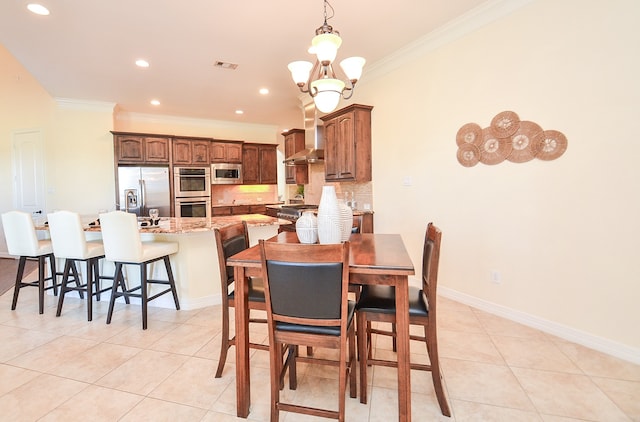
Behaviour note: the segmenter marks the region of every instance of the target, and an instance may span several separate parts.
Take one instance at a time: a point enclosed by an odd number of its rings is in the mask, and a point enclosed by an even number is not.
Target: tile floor
[[[55,318],[55,298],[48,295],[44,315],[37,314],[36,289],[22,289],[17,311],[10,311],[11,291],[0,297],[0,420],[13,421],[223,421],[238,420],[235,416],[234,356],[232,348],[222,379],[213,378],[219,350],[220,307],[211,307],[190,311],[150,308],[148,331],[141,330],[140,307],[133,305],[119,305],[110,326],[105,324],[107,303],[103,301],[94,306],[94,322],[87,322],[84,301],[67,297],[62,317]],[[412,405],[414,421],[640,421],[640,367],[455,302],[442,298],[440,304],[439,335],[443,370],[453,414],[449,419],[440,414],[428,372],[412,371]],[[357,399],[347,399],[347,421],[397,421],[395,369],[376,367],[370,369],[370,404],[362,406]],[[306,366],[300,369],[298,391],[283,390],[284,397],[310,404],[337,404],[335,371]],[[267,353],[254,350],[251,360],[252,382],[252,409],[248,420],[267,421],[269,413],[269,378]],[[376,339],[376,355],[390,354],[390,342],[383,337]],[[412,343],[412,359],[425,360],[426,354],[423,345]],[[287,422],[319,419],[283,413],[280,419]],[[251,332],[252,340],[266,339],[266,328],[260,327]]]

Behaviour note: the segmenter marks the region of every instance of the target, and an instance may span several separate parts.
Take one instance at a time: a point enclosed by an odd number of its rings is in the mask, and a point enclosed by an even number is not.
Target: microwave
[[[243,184],[242,171],[242,164],[232,163],[213,163],[211,166],[211,184]]]

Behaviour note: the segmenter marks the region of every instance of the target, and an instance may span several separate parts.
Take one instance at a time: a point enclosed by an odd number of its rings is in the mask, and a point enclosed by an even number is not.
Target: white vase
[[[342,228],[340,216],[340,210],[334,186],[323,186],[323,189],[318,209],[318,215],[317,219],[318,229],[318,239],[320,244],[333,244],[341,242],[342,234]]]
[[[351,208],[345,203],[339,203],[340,209],[341,231],[341,241],[348,241],[351,235],[353,224],[353,212]]]
[[[296,233],[300,243],[309,244],[315,244],[318,240],[318,227],[317,218],[312,211],[304,211],[302,216],[297,219],[296,224]]]

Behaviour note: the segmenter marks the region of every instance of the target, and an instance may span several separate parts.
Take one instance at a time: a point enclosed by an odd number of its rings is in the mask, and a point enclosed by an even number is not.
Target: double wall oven
[[[211,178],[210,167],[174,167],[174,193],[175,217],[211,217]]]

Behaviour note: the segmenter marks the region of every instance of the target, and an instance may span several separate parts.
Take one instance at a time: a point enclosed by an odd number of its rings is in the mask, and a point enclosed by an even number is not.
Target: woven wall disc
[[[535,137],[535,142],[537,146],[536,158],[547,161],[559,158],[567,149],[567,140],[564,134],[558,131],[552,130],[546,130]]]
[[[460,164],[466,167],[470,167],[475,166],[478,162],[480,158],[480,151],[476,145],[469,143],[465,143],[460,145],[457,152],[457,158]]]
[[[480,146],[482,142],[482,129],[479,124],[473,123],[467,123],[460,128],[457,133],[456,138],[456,142],[458,146],[466,144],[473,144],[477,146]]]
[[[483,143],[480,148],[480,160],[483,164],[494,165],[504,161],[511,151],[512,147],[510,139],[497,138],[493,134],[490,128],[484,128],[483,131]]]
[[[512,135],[518,130],[520,122],[519,116],[515,112],[511,111],[504,111],[499,113],[492,119],[490,127],[492,131],[494,136],[498,138],[508,138]]]
[[[518,130],[511,136],[512,150],[507,159],[508,160],[515,163],[521,163],[529,161],[536,157],[537,145],[535,141],[536,136],[540,134],[543,130],[538,124],[528,121],[521,121]]]

